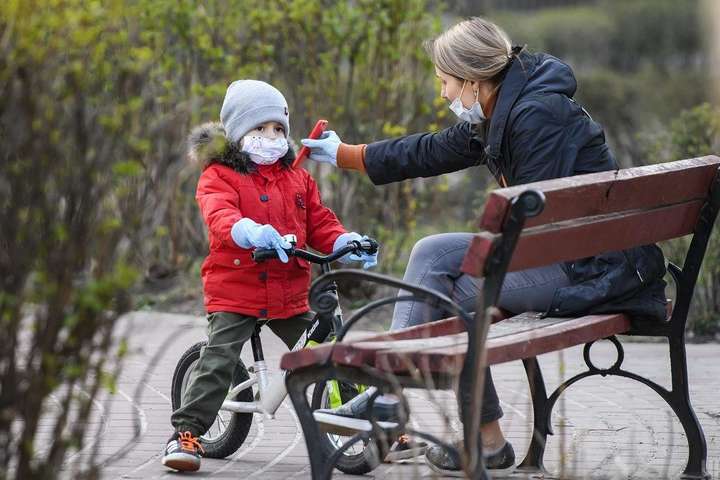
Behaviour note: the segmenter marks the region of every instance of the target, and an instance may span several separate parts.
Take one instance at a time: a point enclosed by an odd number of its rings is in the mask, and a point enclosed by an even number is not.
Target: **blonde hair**
[[[510,39],[506,32],[496,24],[479,17],[473,17],[455,25],[435,38],[426,42],[425,47],[433,63],[443,72],[463,80],[476,81],[491,81],[502,72],[511,60],[515,53],[512,48]]]

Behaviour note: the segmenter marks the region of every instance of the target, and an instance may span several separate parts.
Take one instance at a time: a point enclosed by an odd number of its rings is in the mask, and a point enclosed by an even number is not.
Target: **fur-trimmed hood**
[[[250,158],[249,154],[241,150],[237,144],[230,143],[226,136],[223,126],[218,122],[209,122],[193,128],[188,138],[188,157],[190,161],[201,166],[203,170],[209,166],[216,163],[227,166],[240,173],[246,174],[255,171],[256,165]],[[296,157],[294,151],[290,145],[288,151],[279,161],[284,167],[289,168]]]

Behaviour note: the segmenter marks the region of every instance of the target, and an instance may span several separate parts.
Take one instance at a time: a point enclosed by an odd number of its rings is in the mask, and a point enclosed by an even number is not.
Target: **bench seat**
[[[356,366],[366,365],[400,374],[415,366],[427,371],[446,373],[452,375],[459,374],[467,347],[467,335],[459,319],[452,318],[441,321],[397,331],[389,334],[372,336],[336,344],[328,344],[285,354],[281,362],[281,369],[295,369],[331,361],[337,365]],[[536,312],[526,312],[494,324],[490,329],[487,344],[487,363],[491,365],[527,358],[589,342],[597,339],[627,332],[631,329],[630,319],[624,314],[591,315],[574,318],[541,318]]]

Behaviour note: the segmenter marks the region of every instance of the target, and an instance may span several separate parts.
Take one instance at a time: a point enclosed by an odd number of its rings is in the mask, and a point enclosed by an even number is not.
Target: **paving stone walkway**
[[[86,448],[72,457],[69,462],[85,462],[95,442],[101,459],[108,462],[102,473],[104,479],[162,479],[185,478],[235,479],[258,478],[263,480],[311,478],[306,448],[298,420],[287,398],[273,421],[256,416],[246,443],[232,456],[223,460],[204,459],[201,471],[193,474],[179,474],[168,471],[160,463],[161,452],[170,433],[170,385],[175,364],[186,349],[204,338],[206,321],[201,317],[150,312],[137,312],[125,317],[120,332],[131,323],[130,351],[115,395],[98,398],[91,422],[92,439]],[[556,477],[563,473],[566,478],[678,478],[687,460],[687,444],[680,425],[666,405],[648,388],[625,379],[593,377],[568,390],[562,397],[553,419],[556,435],[549,439],[545,465]],[[708,442],[710,474],[720,479],[720,344],[688,345],[691,397]],[[519,456],[525,451],[531,432],[531,412],[527,387],[521,364],[517,362],[494,367],[493,374],[505,414],[501,424]],[[450,424],[443,420],[442,409],[452,409],[455,404],[452,392],[433,392],[432,398],[423,390],[409,391],[414,426],[451,439],[460,426],[453,411]],[[626,343],[625,368],[667,385],[669,381],[667,346],[657,343]],[[580,347],[539,357],[549,388],[583,368],[582,351]],[[365,478],[392,479],[437,478],[421,459],[403,464],[384,464]],[[269,365],[277,365],[285,348],[278,339],[269,330],[263,334],[264,351]],[[602,343],[593,348],[593,359],[597,365],[608,365],[615,361],[614,347]],[[242,358],[251,365],[251,352],[248,346]],[[337,472],[334,478],[357,478]]]

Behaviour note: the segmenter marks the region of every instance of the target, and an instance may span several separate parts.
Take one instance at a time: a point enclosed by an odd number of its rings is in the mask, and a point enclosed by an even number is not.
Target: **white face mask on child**
[[[262,165],[269,165],[275,163],[287,153],[288,149],[288,141],[284,138],[278,138],[272,139],[259,136],[251,136],[249,135],[242,138],[242,151],[247,152],[254,163]]]

